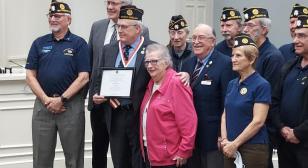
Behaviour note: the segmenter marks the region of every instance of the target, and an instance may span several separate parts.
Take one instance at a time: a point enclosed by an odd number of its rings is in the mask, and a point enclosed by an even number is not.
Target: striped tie
[[[198,61],[197,65],[194,71],[193,72],[193,73],[191,77],[191,83],[195,82],[195,81],[199,76],[200,72],[202,68],[203,62],[199,61]]]
[[[111,43],[117,41],[117,34],[116,25],[115,24],[112,26],[114,30],[111,37],[110,42]]]

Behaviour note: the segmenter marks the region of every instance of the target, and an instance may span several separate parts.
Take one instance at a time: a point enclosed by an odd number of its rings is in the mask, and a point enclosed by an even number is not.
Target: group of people
[[[172,16],[169,25],[170,42],[167,46],[151,41],[148,28],[142,24],[143,10],[135,6],[128,0],[106,0],[107,18],[93,23],[88,43],[80,37],[70,32],[71,12],[70,6],[65,3],[52,0],[49,11],[48,20],[51,33],[36,39],[31,46],[26,65],[26,80],[36,97],[32,116],[33,168],[53,168],[57,135],[59,134],[64,153],[66,167],[84,168],[85,100],[88,92],[88,108],[90,112],[92,133],[92,168],[106,168],[109,143],[114,168],[207,168],[234,167],[263,168],[272,167],[272,152],[274,147],[278,150],[279,166],[283,168],[296,167],[301,168],[308,167],[304,157],[308,156],[308,15],[308,8],[298,4],[294,4],[290,17],[290,30],[293,42],[278,49],[272,44],[267,36],[270,30],[271,22],[268,12],[265,8],[245,8],[242,15],[236,8],[228,7],[223,9],[220,21],[220,30],[225,39],[216,45],[216,32],[210,25],[200,24],[193,29],[191,40],[187,40],[190,32],[186,20],[180,15]],[[102,87],[102,68],[124,69],[128,68],[133,69],[133,77],[131,82],[130,97],[105,96],[99,93]],[[242,161],[241,165],[234,162],[240,157]]]

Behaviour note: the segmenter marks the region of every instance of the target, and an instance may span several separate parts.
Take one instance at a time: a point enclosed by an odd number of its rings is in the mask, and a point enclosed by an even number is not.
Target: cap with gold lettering
[[[145,12],[141,9],[140,9],[133,5],[125,5],[127,6],[122,6],[120,10],[120,13],[119,18],[122,19],[137,20],[141,21],[142,20],[142,16],[144,13]]]
[[[244,20],[245,18],[244,22],[247,22],[253,19],[258,18],[269,18],[268,11],[266,9],[257,7],[255,8],[248,8],[250,9],[244,8],[243,14],[244,12]]]
[[[290,18],[296,18],[300,15],[308,15],[308,8],[299,4],[294,4],[292,10],[291,15],[290,13]]]
[[[235,20],[240,19],[240,20],[242,19],[241,16],[240,12],[232,7],[224,7],[223,10],[220,20],[221,21],[225,22],[229,20]]]
[[[178,30],[182,29],[186,27],[188,27],[187,23],[183,17],[182,15],[175,15],[177,16],[172,16],[170,21],[169,24],[169,30]]]
[[[308,15],[299,15],[297,19],[297,28],[296,26],[297,29],[302,28],[308,28]]]
[[[57,2],[56,0],[52,0],[51,3],[49,10],[49,14],[58,13],[66,13],[71,14],[71,10],[68,4],[67,4],[63,2]]]
[[[237,35],[234,40],[234,44],[233,48],[237,48],[237,47],[250,45],[255,47],[258,48],[256,44],[250,37],[248,34],[240,33],[242,34]]]

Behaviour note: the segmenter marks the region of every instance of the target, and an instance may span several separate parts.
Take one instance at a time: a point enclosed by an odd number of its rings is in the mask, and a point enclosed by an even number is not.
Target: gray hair
[[[121,0],[121,4],[122,6],[131,5],[133,4],[132,0]]]
[[[268,18],[258,18],[259,22],[261,26],[267,29],[266,35],[267,35],[271,27],[271,20]]]
[[[239,27],[242,27],[242,19],[237,19],[235,20]]]
[[[146,49],[146,53],[158,52],[160,58],[166,63],[168,68],[173,66],[173,64],[172,59],[166,46],[162,45],[163,44],[154,43],[149,45],[148,45]]]

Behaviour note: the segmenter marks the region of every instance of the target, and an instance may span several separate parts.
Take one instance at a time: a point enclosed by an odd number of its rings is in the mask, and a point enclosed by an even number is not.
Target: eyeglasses
[[[156,66],[159,60],[157,59],[155,60],[145,60],[144,63],[146,67],[150,64],[155,66],[155,64]]]
[[[105,5],[107,6],[111,5],[112,6],[117,6],[122,4],[123,3],[122,0],[121,1],[121,2],[108,1],[104,1]]]
[[[50,19],[54,18],[55,20],[59,20],[64,16],[68,16],[65,14],[46,14],[47,18]]]
[[[128,25],[124,25],[116,24],[115,27],[116,25],[117,29],[124,29],[124,30],[128,29],[128,27],[132,26],[136,26],[137,24]]]
[[[198,40],[199,41],[203,41],[207,39],[213,39],[214,37],[202,35],[197,36],[193,35],[192,38],[192,42],[196,42]]]
[[[300,40],[306,39],[308,36],[307,34],[301,33],[295,33],[294,38],[296,38]]]

